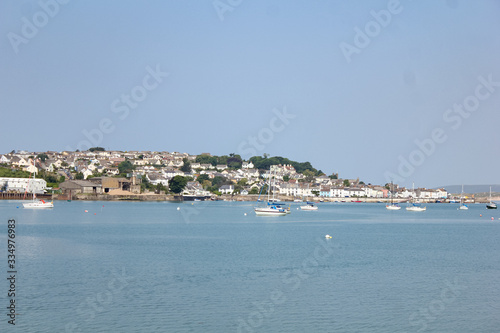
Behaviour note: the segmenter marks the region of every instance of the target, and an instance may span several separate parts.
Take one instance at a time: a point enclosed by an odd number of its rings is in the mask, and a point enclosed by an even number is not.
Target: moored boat
[[[307,202],[307,204],[299,207],[301,208],[299,209],[309,211],[318,210],[318,207],[311,202]]]
[[[494,203],[491,199],[491,185],[490,187],[490,191],[489,202],[486,206],[487,209],[497,209],[497,207],[496,203]]]

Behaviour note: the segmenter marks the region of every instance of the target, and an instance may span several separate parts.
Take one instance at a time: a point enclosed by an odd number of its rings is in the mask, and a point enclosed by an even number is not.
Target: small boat
[[[464,194],[463,189],[463,184],[462,186],[462,190],[460,200],[460,205],[458,209],[461,210],[467,210],[469,209],[467,205],[464,203],[463,192]]]
[[[37,200],[36,197],[35,189],[33,188],[32,192],[33,198],[32,197],[32,202],[23,203],[23,207],[26,208],[32,209],[36,209],[53,208],[54,206],[53,201],[49,202],[45,202],[44,200]],[[28,190],[29,184],[29,179],[26,188],[25,195],[25,197]],[[35,178],[35,174],[33,171],[33,181]]]
[[[273,194],[273,198],[270,197],[270,193],[272,188],[271,183],[271,175],[269,171],[269,182],[267,206],[261,207],[254,207],[254,211],[257,216],[284,216],[290,213],[290,209],[288,209],[288,211],[279,204],[274,203],[279,200],[274,198],[274,192]],[[261,191],[262,193],[263,186],[261,187]],[[259,195],[259,200],[260,198],[260,193]]]
[[[422,207],[420,203],[416,202],[413,198],[415,196],[414,183],[413,186],[413,195],[411,199],[411,205],[407,206],[406,209],[408,211],[420,212],[421,211],[426,211],[426,206]]]
[[[307,204],[303,206],[300,206],[300,209],[303,210],[311,211],[314,210],[318,210],[318,207],[314,205],[315,204],[311,202],[307,202]]]
[[[487,209],[497,209],[497,207],[496,203],[492,202],[491,197],[491,185],[490,187],[490,191],[489,202],[486,206]]]
[[[396,203],[394,203],[393,197],[394,189],[393,183],[391,180],[391,200],[390,204],[386,205],[386,209],[389,210],[399,210],[402,208]]]
[[[255,207],[254,210],[257,216],[283,216],[287,215],[287,214],[286,210],[275,205],[270,205],[267,207]]]
[[[410,206],[406,207],[406,210],[409,211],[416,211],[414,212],[426,211],[426,207],[422,207],[420,204],[416,203],[415,203]]]
[[[35,199],[33,202],[29,203],[23,203],[23,207],[26,208],[36,209],[45,208],[52,208],[54,207],[53,202],[46,202],[43,200],[35,201],[36,200],[36,196],[34,196],[34,200]]]

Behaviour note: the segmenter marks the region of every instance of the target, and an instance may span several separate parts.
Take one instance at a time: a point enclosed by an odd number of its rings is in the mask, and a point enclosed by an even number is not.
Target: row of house
[[[332,179],[324,175],[309,178],[307,183],[304,175],[296,171],[292,165],[272,165],[269,172],[258,171],[251,162],[243,162],[241,169],[229,169],[227,165],[221,165],[201,164],[196,162],[197,156],[185,153],[171,152],[130,151],[124,152],[119,151],[43,152],[48,157],[43,161],[36,157],[39,153],[21,151],[0,155],[0,163],[5,164],[34,173],[44,170],[50,172],[56,172],[68,180],[72,180],[74,172],[81,172],[85,180],[90,179],[93,183],[101,181],[102,190],[97,187],[94,191],[106,193],[106,189],[123,188],[123,185],[106,186],[104,179],[119,175],[118,165],[122,162],[128,160],[135,166],[134,174],[136,178],[145,179],[154,185],[161,184],[168,187],[169,180],[176,176],[186,176],[195,179],[199,175],[207,175],[210,180],[216,177],[223,177],[231,181],[235,184],[244,179],[248,185],[242,190],[241,195],[247,193],[256,186],[259,190],[266,182],[262,178],[274,177],[276,190],[282,195],[294,197],[307,197],[318,196],[328,198],[359,197],[382,198],[387,197],[391,194],[385,187],[374,185],[365,185],[357,179]],[[413,191],[395,186],[394,196],[398,198],[406,198],[415,197],[429,199],[438,199],[447,197],[447,192],[443,189],[436,190],[420,189]],[[207,191],[197,182],[190,182],[186,187],[185,193],[205,195]],[[219,188],[220,193],[229,194],[234,193],[235,185],[224,185]],[[190,161],[193,172],[184,172],[180,170],[184,163],[184,159]],[[19,189],[23,186],[12,181],[6,186],[10,189]],[[101,180],[97,175],[103,175]]]

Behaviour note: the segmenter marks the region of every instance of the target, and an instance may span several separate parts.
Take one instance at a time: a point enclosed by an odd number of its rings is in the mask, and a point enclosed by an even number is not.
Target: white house
[[[47,185],[46,181],[43,179],[18,178],[17,178],[0,177],[0,187],[5,189],[7,191],[13,191],[21,193],[26,191],[30,193],[34,192],[38,194],[45,193]]]
[[[32,164],[29,165],[23,168],[24,171],[27,171],[31,173],[36,173],[34,174],[38,173],[38,168],[36,167]]]
[[[10,164],[11,160],[7,155],[1,155],[0,158],[0,163],[6,164]]]
[[[250,161],[248,162],[243,162],[242,164],[242,168],[245,169],[252,169],[254,168],[254,164]]]
[[[232,194],[234,190],[234,185],[222,185],[219,189],[219,191],[223,194]]]

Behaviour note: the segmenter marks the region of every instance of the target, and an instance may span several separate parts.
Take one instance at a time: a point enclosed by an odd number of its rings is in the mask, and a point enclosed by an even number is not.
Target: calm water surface
[[[457,211],[458,204],[429,204],[427,212],[387,211],[383,204],[323,203],[317,212],[298,211],[292,203],[292,214],[284,217],[255,217],[253,203],[217,202],[174,203],[104,202],[57,202],[54,210],[40,211],[21,209],[19,201],[0,201],[0,210],[3,221],[0,231],[2,270],[0,288],[2,315],[0,332],[492,332],[500,332],[500,214],[496,211],[487,211],[484,205],[472,205],[468,211]],[[6,238],[8,217],[17,220],[17,316],[15,328],[7,324],[7,253]],[[334,237],[326,241],[325,234]]]

